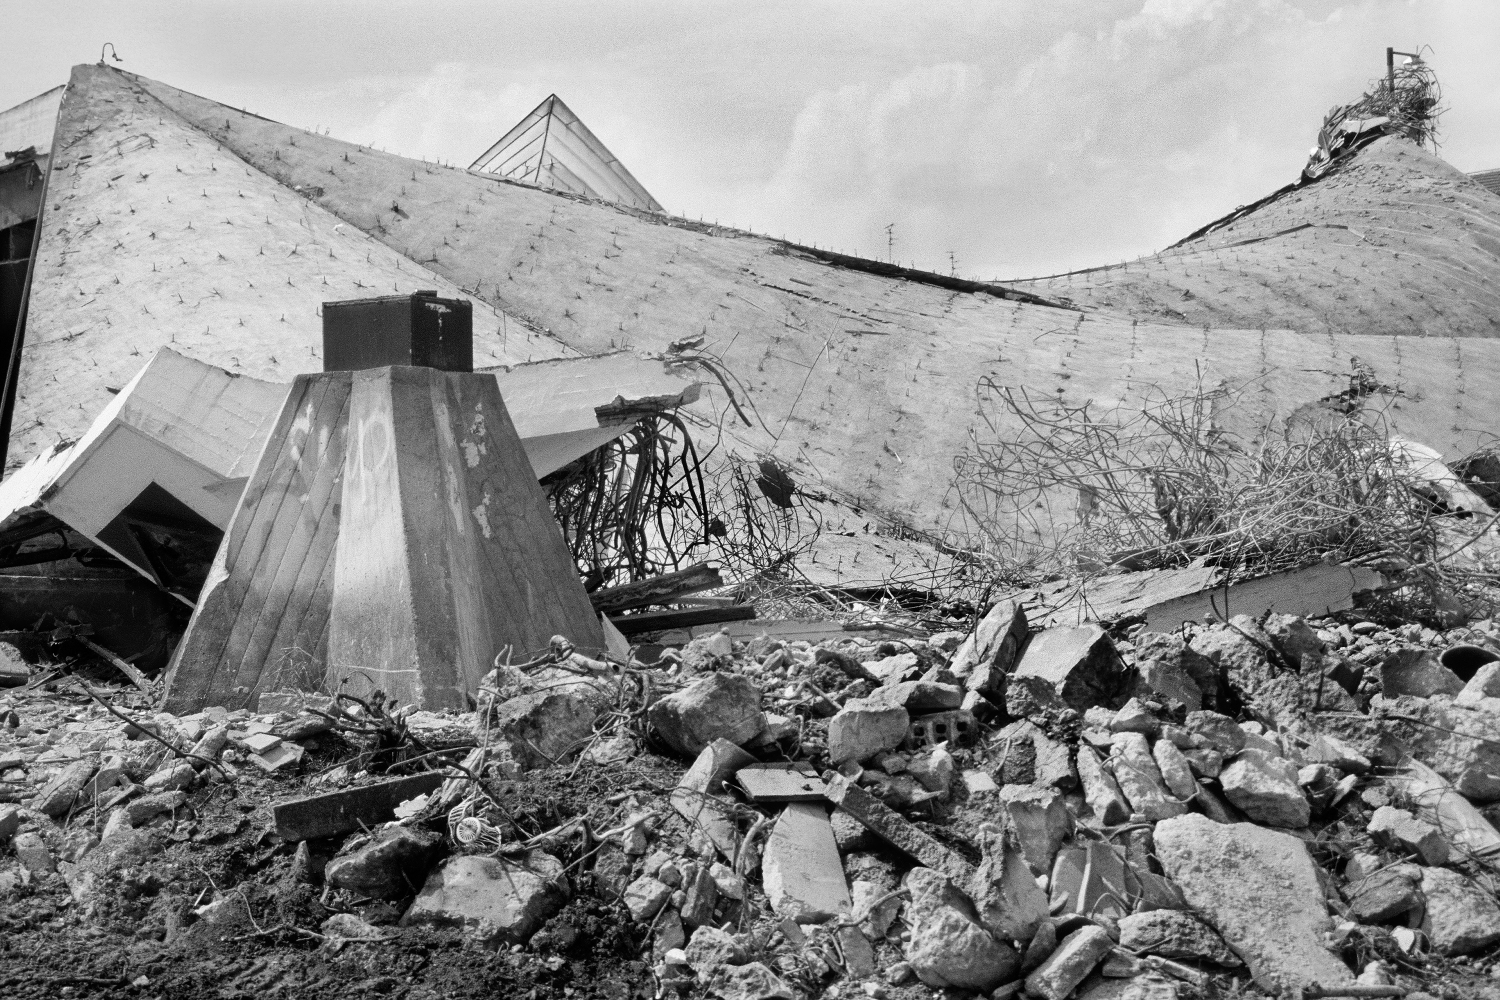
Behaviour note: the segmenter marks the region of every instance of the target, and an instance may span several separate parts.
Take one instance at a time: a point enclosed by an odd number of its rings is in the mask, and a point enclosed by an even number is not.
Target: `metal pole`
[[[1392,47],[1388,47],[1386,57],[1387,61],[1388,81],[1388,92],[1394,97],[1394,57],[1395,51]]]

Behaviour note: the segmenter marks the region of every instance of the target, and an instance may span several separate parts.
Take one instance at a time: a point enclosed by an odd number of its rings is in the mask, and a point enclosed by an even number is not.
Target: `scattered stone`
[[[1391,698],[1406,695],[1422,698],[1440,694],[1457,695],[1464,690],[1465,684],[1458,676],[1440,663],[1438,657],[1430,650],[1411,647],[1394,651],[1380,663],[1381,692],[1384,697]]]
[[[1008,678],[1005,697],[1005,710],[1010,717],[1025,719],[1059,719],[1073,710],[1062,699],[1051,682],[1044,677],[1012,675]]]
[[[1351,916],[1362,924],[1380,924],[1395,920],[1422,905],[1422,898],[1418,892],[1416,882],[1405,872],[1393,868],[1374,872],[1363,877],[1357,877],[1346,872],[1350,879],[1345,892]]]
[[[1011,978],[1019,968],[1020,959],[1014,950],[996,940],[977,920],[967,899],[940,873],[931,868],[917,867],[906,876],[905,886],[912,895],[905,908],[905,919],[910,929],[910,936],[904,948],[905,957],[924,984],[937,989],[952,987],[987,992]]]
[[[751,962],[743,965],[724,967],[712,985],[715,992],[724,1000],[793,1000],[796,995],[786,983],[761,962]]]
[[[649,875],[643,875],[630,884],[624,891],[623,900],[632,917],[639,923],[649,923],[669,900],[673,892],[672,886]]]
[[[484,856],[454,856],[433,872],[400,923],[406,925],[458,926],[485,947],[494,948],[504,945],[524,944],[541,926],[565,905],[567,898],[562,866],[556,859],[540,851],[530,851],[522,863]]]
[[[563,762],[580,749],[591,738],[596,711],[583,694],[571,690],[551,689],[523,694],[503,702],[496,708],[492,730],[510,743],[517,761],[526,770]]]
[[[126,758],[119,754],[109,754],[104,758],[95,774],[84,785],[78,793],[75,803],[78,808],[90,805],[105,795],[119,780],[125,774]]]
[[[1148,658],[1144,659],[1137,655],[1136,667],[1140,680],[1140,688],[1178,710],[1197,711],[1203,708],[1203,693],[1188,673],[1172,662]]]
[[[1440,866],[1448,862],[1450,851],[1450,846],[1438,828],[1413,816],[1410,812],[1390,806],[1381,806],[1375,810],[1366,829],[1379,842],[1392,849],[1416,854],[1424,865]]]
[[[1095,752],[1090,747],[1080,744],[1077,753],[1077,768],[1086,801],[1100,823],[1106,826],[1113,826],[1128,821],[1131,809],[1113,775],[1104,768]]]
[[[1303,754],[1310,763],[1329,765],[1345,773],[1356,774],[1368,773],[1372,765],[1370,759],[1337,737],[1325,734],[1313,734]]]
[[[20,826],[22,819],[22,815],[19,807],[12,805],[0,805],[0,843],[7,841],[16,833]]]
[[[327,940],[326,944],[371,943],[391,940],[396,934],[393,929],[382,930],[368,923],[352,913],[335,913],[321,924],[319,930]]]
[[[819,922],[850,911],[852,904],[836,842],[824,803],[793,803],[787,805],[778,819],[764,850],[762,868],[765,891],[775,913],[780,916],[801,917]]]
[[[65,766],[44,785],[33,801],[32,808],[49,817],[55,818],[65,815],[72,807],[78,795],[95,771],[94,762],[86,757]]]
[[[1288,828],[1304,828],[1310,820],[1310,806],[1297,781],[1297,772],[1294,766],[1283,759],[1258,750],[1246,749],[1222,770],[1219,780],[1226,797],[1253,821],[1267,825]]]
[[[1112,733],[1136,733],[1148,736],[1155,736],[1160,730],[1162,722],[1137,698],[1131,698],[1112,718],[1108,727]]]
[[[1273,992],[1316,981],[1326,986],[1349,984],[1354,976],[1338,957],[1324,947],[1325,933],[1332,929],[1316,867],[1303,842],[1290,835],[1246,824],[1222,825],[1195,814],[1166,820],[1155,827],[1154,838],[1157,855],[1167,876],[1179,887],[1192,909],[1209,923],[1246,964],[1258,985]]]
[[[684,875],[684,885],[680,914],[683,923],[689,930],[711,923],[719,900],[718,885],[706,866],[699,866]]]
[[[56,872],[56,862],[42,837],[33,830],[13,835],[11,846],[22,867],[33,876],[39,876]]]
[[[404,826],[395,826],[378,830],[369,841],[329,862],[325,874],[326,881],[336,888],[347,889],[360,895],[383,899],[397,899],[414,895],[422,887],[427,873],[443,848],[443,838],[436,833]]]
[[[749,954],[743,944],[733,935],[724,930],[710,926],[701,926],[694,931],[684,950],[687,965],[706,980],[723,967],[743,965],[749,960]]]
[[[1241,751],[1245,745],[1246,734],[1233,719],[1220,713],[1209,711],[1189,712],[1184,724],[1187,731],[1205,739],[1210,746],[1227,757],[1231,757]]]
[[[713,673],[655,702],[648,711],[649,722],[667,745],[683,756],[695,757],[715,739],[725,739],[737,746],[752,740],[765,726],[765,717],[760,708],[761,692],[751,679],[741,674]]]
[[[956,709],[962,705],[964,694],[963,690],[957,686],[923,680],[916,680],[884,685],[875,689],[864,701],[870,703],[903,707],[911,716]]]
[[[1152,748],[1152,755],[1170,792],[1180,800],[1187,801],[1197,793],[1198,787],[1190,762],[1180,749],[1166,739],[1159,739]]]
[[[939,793],[943,797],[947,796],[951,787],[956,765],[952,756],[944,746],[934,746],[914,754],[908,762],[906,770],[926,791]]]
[[[1065,1000],[1112,949],[1113,943],[1107,931],[1096,925],[1088,925],[1074,931],[1061,941],[1054,952],[1034,971],[1025,979],[1025,988],[1029,994],[1049,1000]]]
[[[1236,967],[1243,964],[1214,930],[1193,914],[1169,909],[1160,909],[1128,915],[1119,919],[1119,946],[1134,952],[1152,954],[1168,958],[1183,958],[1207,961],[1221,966]]]
[[[1456,704],[1468,707],[1474,707],[1483,704],[1485,699],[1500,698],[1500,662],[1489,662],[1480,667],[1465,685],[1455,699]]]
[[[1216,664],[1190,647],[1181,636],[1174,633],[1144,632],[1134,636],[1135,657],[1137,664],[1153,661],[1175,668],[1188,676],[1200,692],[1206,707],[1217,702],[1220,687],[1219,672]]]
[[[1421,887],[1426,905],[1426,914],[1422,928],[1438,953],[1446,955],[1465,955],[1486,948],[1500,940],[1500,910],[1491,894],[1460,873],[1444,869],[1428,867],[1423,869]]]
[[[906,708],[870,699],[852,699],[830,719],[828,729],[829,760],[836,765],[851,761],[866,761],[882,751],[896,748],[906,740],[910,725],[910,716]]]
[[[1138,733],[1128,732],[1116,734],[1108,766],[1130,805],[1132,812],[1140,813],[1153,822],[1180,815],[1188,811],[1188,806],[1171,795],[1152,754],[1146,737]]]
[[[852,912],[861,930],[870,941],[878,941],[884,939],[900,908],[900,900],[886,898],[894,886],[856,878],[851,885]]]
[[[197,773],[189,761],[167,761],[161,768],[146,779],[143,785],[148,792],[162,792],[189,788],[197,777]]]
[[[304,748],[298,744],[281,742],[260,753],[251,753],[249,760],[269,774],[282,769],[294,767],[301,762],[306,752]]]
[[[1094,625],[1049,629],[1033,637],[1021,655],[1013,680],[1035,676],[1046,681],[1067,705],[1081,712],[1091,705],[1118,705],[1130,676],[1123,666],[1112,642],[1102,628]]]

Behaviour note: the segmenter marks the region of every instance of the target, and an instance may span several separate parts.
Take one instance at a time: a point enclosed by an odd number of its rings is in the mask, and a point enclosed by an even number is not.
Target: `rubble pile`
[[[1022,607],[1001,602],[973,630],[892,641],[698,638],[648,664],[633,657],[591,659],[559,636],[548,655],[521,667],[497,665],[472,712],[416,711],[375,698],[283,692],[262,695],[257,710],[152,713],[145,694],[50,670],[0,694],[0,913],[9,932],[8,960],[21,962],[20,941],[63,920],[128,943],[124,969],[84,978],[149,989],[187,949],[201,957],[251,945],[280,954],[282,977],[305,974],[316,961],[387,962],[416,948],[431,960],[388,987],[411,997],[442,994],[440,952],[463,967],[568,995],[685,994],[731,998],[957,995],[1108,998],[1323,989],[1325,995],[1478,995],[1499,972],[1500,916],[1493,880],[1500,835],[1489,820],[1500,803],[1500,631],[1487,622],[1442,634],[1416,625],[1386,629],[1354,612],[1312,621],[1274,614],[1153,634],[1140,625],[1115,638],[1094,625],[1029,632]]]

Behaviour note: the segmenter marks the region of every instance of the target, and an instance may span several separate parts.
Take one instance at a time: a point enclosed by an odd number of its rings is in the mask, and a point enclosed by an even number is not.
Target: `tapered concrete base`
[[[365,693],[378,688],[402,703],[463,709],[496,653],[509,645],[518,661],[544,648],[552,634],[563,634],[579,645],[603,647],[601,629],[492,377],[422,368],[386,368],[299,376],[229,527],[212,574],[168,674],[167,708],[178,712],[213,704],[253,707],[260,691],[288,686]]]

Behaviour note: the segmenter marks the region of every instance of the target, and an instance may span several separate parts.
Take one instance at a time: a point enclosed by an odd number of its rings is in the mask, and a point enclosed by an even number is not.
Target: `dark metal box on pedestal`
[[[355,371],[388,366],[416,366],[454,372],[473,371],[472,304],[464,300],[441,298],[432,291],[419,291],[414,294],[325,303],[323,307],[323,354],[325,371]]]

